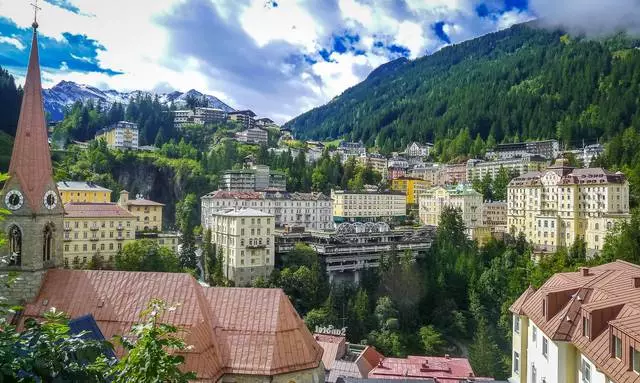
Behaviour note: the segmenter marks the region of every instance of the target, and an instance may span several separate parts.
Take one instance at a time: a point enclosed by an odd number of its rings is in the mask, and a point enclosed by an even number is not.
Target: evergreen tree
[[[503,368],[501,357],[502,353],[490,333],[488,324],[484,318],[480,318],[472,344],[469,348],[469,359],[476,376],[484,376],[500,378],[505,376],[505,372]]]

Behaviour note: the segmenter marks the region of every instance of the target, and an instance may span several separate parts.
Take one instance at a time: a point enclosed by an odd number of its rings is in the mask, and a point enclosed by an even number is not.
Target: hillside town
[[[75,102],[58,122],[46,120],[39,23],[32,23],[27,69],[6,173],[2,177],[2,230],[0,304],[0,381],[166,382],[386,383],[398,380],[426,383],[545,383],[640,382],[640,337],[635,327],[640,317],[640,241],[636,168],[612,165],[612,140],[514,139],[476,138],[463,131],[465,153],[452,156],[441,137],[396,137],[392,145],[381,139],[363,141],[347,133],[320,139],[246,109],[238,110],[189,96],[184,105],[164,104],[143,95],[127,104],[93,105],[93,101]]]

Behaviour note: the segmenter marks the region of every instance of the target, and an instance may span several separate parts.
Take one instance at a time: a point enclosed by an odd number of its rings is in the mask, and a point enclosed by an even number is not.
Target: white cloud
[[[59,68],[44,68],[43,75],[46,86],[65,80],[121,90],[175,89],[184,91],[193,88],[212,94],[233,106],[250,108],[281,122],[317,105],[324,103],[365,78],[371,70],[398,56],[375,43],[402,45],[408,49],[412,59],[445,46],[432,29],[434,22],[445,21],[444,29],[453,43],[502,28],[530,17],[528,13],[513,11],[491,18],[479,18],[475,12],[476,0],[406,0],[406,5],[399,1],[379,0],[277,0],[278,7],[269,7],[264,0],[69,0],[83,12],[77,14],[44,2],[39,17],[39,33],[62,41],[64,32],[86,36],[104,47],[94,59],[72,56],[77,60],[87,61],[124,74],[112,76],[102,73],[84,73],[69,71],[66,63]],[[212,8],[219,17],[206,20],[178,37],[176,27],[162,21],[174,17],[178,9],[190,9],[193,5]],[[28,4],[17,5],[17,0],[0,0],[0,14],[24,28],[31,26],[33,14]],[[335,36],[359,36],[352,48],[360,51],[332,52],[330,62],[324,61],[318,53],[322,48],[331,52]],[[14,38],[0,36],[0,41],[25,50],[24,44]],[[220,23],[216,28],[207,29],[207,23]],[[529,0],[538,3],[552,0]],[[303,59],[303,55],[316,61]]]
[[[24,50],[26,48],[24,44],[21,41],[14,37],[0,36],[0,44],[3,43],[11,45],[20,50]]]

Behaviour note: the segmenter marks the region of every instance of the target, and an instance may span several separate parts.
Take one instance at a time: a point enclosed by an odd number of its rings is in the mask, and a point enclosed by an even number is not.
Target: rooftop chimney
[[[449,354],[445,354],[445,359],[450,359],[450,355]]]
[[[581,267],[580,270],[582,276],[585,277],[589,276],[590,269],[587,267]]]
[[[634,288],[640,288],[640,277],[633,277],[633,282]]]

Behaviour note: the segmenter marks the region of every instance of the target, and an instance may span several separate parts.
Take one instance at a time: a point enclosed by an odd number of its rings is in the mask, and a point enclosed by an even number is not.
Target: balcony
[[[246,248],[249,249],[266,248],[266,244],[249,244],[251,245],[247,245]]]
[[[88,240],[93,241],[98,241],[99,239],[99,237],[92,237]]]
[[[69,236],[65,236],[64,238],[64,242],[69,242],[73,239]]]
[[[95,231],[99,230],[99,226],[95,225],[92,225],[90,228],[91,231]]]
[[[70,231],[72,230],[70,226],[64,226],[64,231]]]
[[[118,236],[117,235],[116,240],[121,241],[125,239],[125,237],[123,236]]]
[[[116,228],[116,230],[120,231],[125,229],[124,228],[122,225],[118,225]]]

